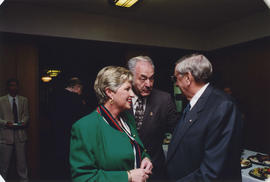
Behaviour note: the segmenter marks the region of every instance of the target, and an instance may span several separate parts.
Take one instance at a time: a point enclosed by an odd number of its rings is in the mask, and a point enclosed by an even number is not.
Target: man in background
[[[28,181],[28,172],[26,158],[26,140],[27,142],[26,126],[29,120],[28,99],[25,97],[18,95],[18,89],[19,83],[17,79],[9,79],[7,82],[7,88],[8,94],[4,96],[0,97],[0,173],[5,180],[8,173],[8,169],[10,165],[11,158],[16,156],[16,166],[18,175],[21,181]],[[12,155],[14,151],[16,155]]]
[[[171,180],[179,182],[190,181],[241,181],[241,172],[240,159],[241,153],[242,123],[241,114],[230,96],[222,91],[215,88],[209,83],[209,79],[212,73],[212,66],[208,59],[203,55],[195,54],[190,56],[184,57],[176,63],[174,75],[176,84],[181,90],[189,102],[189,103],[184,111],[180,121],[174,131],[171,142],[169,146],[167,158],[167,166],[168,174]]]
[[[69,160],[69,156],[70,136],[71,128],[74,122],[81,118],[84,114],[84,106],[82,98],[80,96],[82,92],[82,83],[78,77],[72,77],[66,82],[65,87],[58,92],[54,97],[52,101],[51,113],[51,117],[53,124],[53,128],[55,147],[55,169],[56,167],[55,174],[55,178],[60,179],[71,179],[70,173]]]
[[[157,89],[153,89],[154,81],[154,66],[153,62],[150,57],[146,56],[139,56],[130,59],[127,64],[129,69],[134,75],[133,80],[133,89],[135,96],[132,100],[132,108],[130,111],[135,117],[138,132],[141,139],[151,158],[154,167],[152,177],[151,175],[151,180],[155,180],[159,181],[165,178],[166,169],[165,168],[165,158],[162,146],[164,137],[166,132],[171,132],[173,129],[178,119],[178,115],[175,104],[172,99],[171,95],[168,93]]]

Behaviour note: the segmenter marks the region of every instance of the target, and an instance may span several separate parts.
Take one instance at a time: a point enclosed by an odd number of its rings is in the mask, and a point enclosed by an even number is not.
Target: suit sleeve
[[[7,121],[7,120],[4,119],[4,108],[2,107],[4,107],[2,103],[3,101],[4,100],[0,99],[0,126],[3,127],[6,125]]]
[[[166,107],[167,118],[166,123],[167,121],[166,126],[166,131],[169,132],[173,132],[173,128],[174,129],[176,124],[179,120],[180,119],[179,115],[180,116],[176,109],[176,106],[171,96],[171,95],[168,94],[168,96],[166,100],[168,102],[163,105]]]
[[[98,138],[91,134],[92,138],[86,137],[85,133],[83,133],[80,127],[73,125],[71,132],[70,155],[70,160],[72,180],[74,182],[101,182],[105,181],[108,182],[112,182],[116,181],[121,182],[128,182],[128,176],[126,171],[106,171],[98,168],[98,163],[95,156],[94,148],[97,148],[97,142]]]
[[[25,122],[23,123],[27,124],[29,120],[29,110],[28,99],[26,98],[24,98],[24,100],[22,108],[22,117],[21,122]]]
[[[11,106],[5,104],[9,104],[9,102],[5,102],[4,100],[5,96],[4,96],[0,98],[0,127],[5,127],[6,123],[9,121],[11,121],[11,119],[9,120],[7,120],[7,113],[9,113],[7,108]]]
[[[185,177],[181,179],[177,180],[177,182],[192,181],[209,181],[218,180],[221,174],[224,167],[228,161],[228,155],[231,155],[229,151],[231,150],[232,144],[240,138],[241,122],[241,116],[237,108],[232,102],[226,101],[219,105],[214,112],[219,114],[209,113],[209,114],[214,116],[208,124],[208,129],[207,134],[205,139],[204,152],[204,157],[202,162],[199,168]]]

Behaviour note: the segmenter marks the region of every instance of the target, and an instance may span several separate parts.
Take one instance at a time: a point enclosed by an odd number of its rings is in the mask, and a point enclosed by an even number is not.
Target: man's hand
[[[12,121],[8,121],[6,124],[6,127],[11,128],[13,127],[13,122]]]

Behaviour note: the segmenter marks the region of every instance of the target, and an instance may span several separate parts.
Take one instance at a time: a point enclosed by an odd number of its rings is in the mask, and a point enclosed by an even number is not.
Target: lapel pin
[[[150,112],[150,116],[153,116],[153,112]]]

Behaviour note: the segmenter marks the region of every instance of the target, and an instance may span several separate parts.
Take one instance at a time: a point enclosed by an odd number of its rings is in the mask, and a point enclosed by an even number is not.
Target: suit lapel
[[[8,111],[12,116],[13,111],[12,113],[12,110],[11,105],[9,101],[8,95],[6,95],[4,100],[6,107],[7,105]]]
[[[185,119],[180,121],[182,123],[178,123],[181,125],[177,127],[173,135],[173,137],[169,146],[168,155],[168,157],[167,155],[168,161],[177,148],[177,147],[183,138],[183,137],[188,130],[197,120],[198,116],[198,112],[194,106],[188,113],[187,112]]]
[[[151,102],[151,100],[150,102],[151,97],[148,97],[146,101],[146,106],[143,119],[143,125],[145,125],[145,121],[146,123],[149,119],[148,118],[150,115],[150,112],[152,113],[151,116],[152,115],[154,114],[150,111],[151,106],[150,107]]]
[[[153,102],[154,96],[154,91],[153,89],[151,95],[147,97],[145,110],[143,118],[142,126],[140,130],[140,132],[141,134],[147,132],[143,130],[148,130],[150,126],[149,123],[151,123],[156,114],[154,110],[153,111],[153,107],[152,104],[156,102]],[[141,137],[143,137],[142,134]]]
[[[18,120],[21,121],[21,117],[20,116],[22,115],[20,114],[23,106],[22,99],[19,95],[18,98]]]
[[[174,135],[171,142],[169,146],[169,152],[168,150],[167,160],[169,161],[171,157],[172,157],[181,141],[188,130],[192,128],[192,125],[197,122],[200,113],[204,108],[206,102],[213,89],[214,88],[210,85],[209,85],[199,99],[192,109],[186,114],[185,120],[180,123],[180,126],[176,128],[176,130],[173,135]]]

